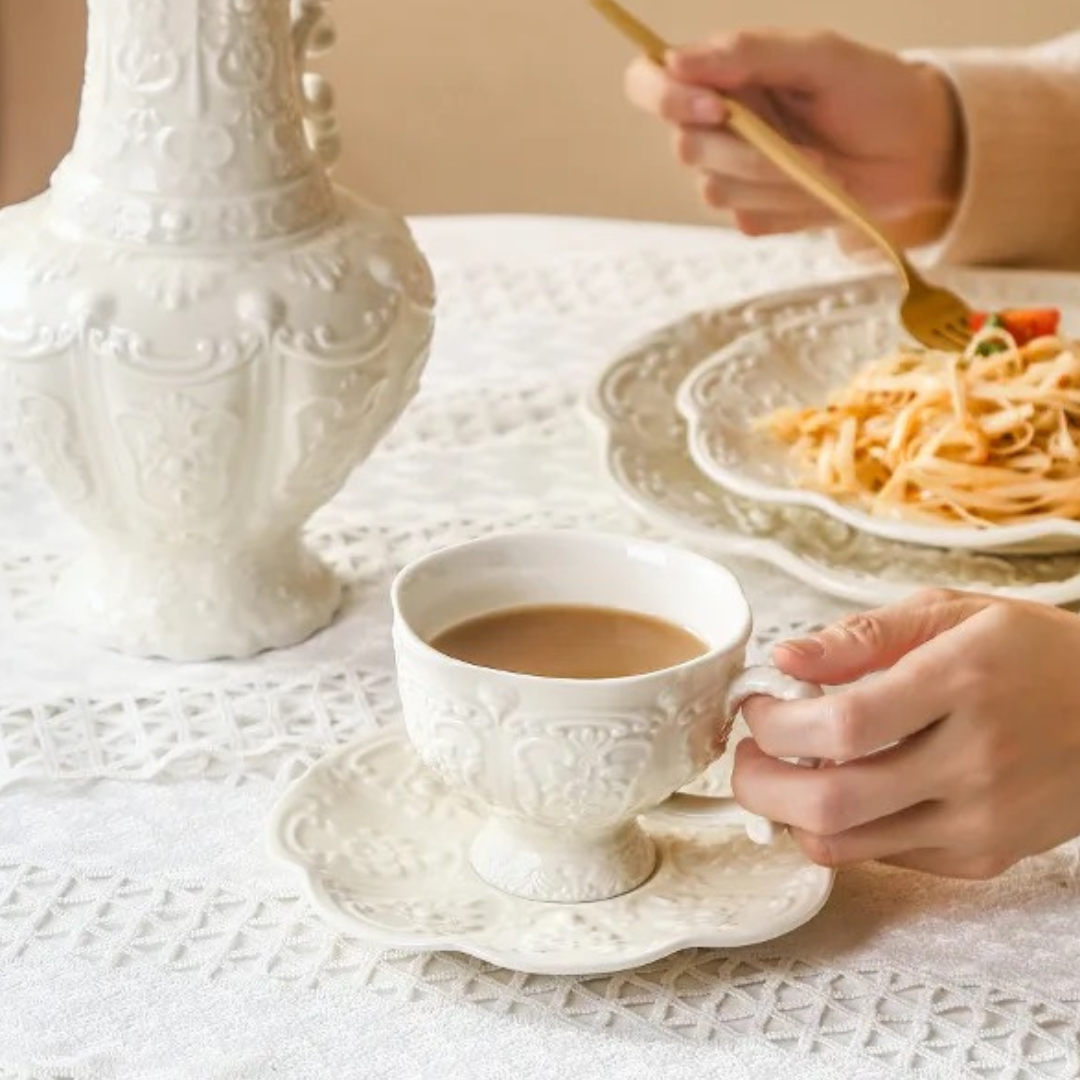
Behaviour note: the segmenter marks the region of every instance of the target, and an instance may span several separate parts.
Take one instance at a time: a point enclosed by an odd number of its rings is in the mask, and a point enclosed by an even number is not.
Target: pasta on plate
[[[859,371],[849,385],[831,396],[825,406],[781,409],[760,420],[760,425],[792,448],[804,486],[850,501],[875,514],[928,523],[989,527],[1059,518],[1080,519],[1080,343],[1058,336],[1056,312],[1021,312],[979,320],[976,335],[963,355],[908,347]]]

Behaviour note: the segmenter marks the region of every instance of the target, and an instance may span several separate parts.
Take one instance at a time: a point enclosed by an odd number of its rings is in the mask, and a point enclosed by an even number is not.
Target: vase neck
[[[213,246],[266,240],[316,228],[333,215],[333,195],[322,165],[305,141],[296,50],[288,0],[90,0],[86,74],[76,144],[53,178],[53,212],[58,222],[83,232],[129,242]]]

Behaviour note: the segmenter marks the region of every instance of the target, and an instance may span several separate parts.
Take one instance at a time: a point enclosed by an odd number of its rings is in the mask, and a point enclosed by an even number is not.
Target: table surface
[[[944,882],[872,865],[842,873],[826,911],[803,930],[762,947],[725,952],[694,950],[622,975],[578,979],[524,976],[457,955],[386,952],[331,931],[306,907],[293,874],[269,860],[262,841],[267,814],[284,786],[327,748],[399,720],[391,663],[386,588],[395,569],[432,547],[498,529],[536,525],[650,531],[615,495],[579,407],[581,395],[608,359],[637,337],[691,310],[850,271],[827,243],[806,239],[749,242],[722,230],[576,220],[491,217],[417,220],[414,227],[435,268],[442,300],[435,351],[421,396],[388,441],[310,525],[310,539],[350,582],[347,606],[333,627],[298,648],[244,662],[178,666],[103,655],[49,622],[48,601],[56,570],[78,539],[0,435],[0,1080],[317,1077],[409,1078],[654,1077],[1080,1077],[1080,847],[1072,845],[1028,862],[992,884]],[[836,616],[843,607],[754,563],[733,563],[756,609],[756,646]]]

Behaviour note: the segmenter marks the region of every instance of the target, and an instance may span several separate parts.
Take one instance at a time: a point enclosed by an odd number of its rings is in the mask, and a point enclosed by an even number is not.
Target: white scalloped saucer
[[[480,820],[470,801],[451,794],[417,759],[402,731],[373,734],[327,756],[287,790],[271,817],[270,843],[273,853],[303,873],[312,904],[338,929],[392,948],[462,952],[507,968],[534,974],[602,974],[639,966],[688,947],[738,947],[776,938],[805,923],[821,910],[830,895],[834,873],[809,863],[790,839],[767,848],[749,842],[736,815],[728,826],[643,821],[662,853],[659,868],[648,882],[627,896],[589,904],[545,904],[514,898],[487,885],[471,870],[466,853]]]

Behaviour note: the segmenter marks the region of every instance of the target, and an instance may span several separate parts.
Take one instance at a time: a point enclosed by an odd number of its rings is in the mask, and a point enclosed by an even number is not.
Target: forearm
[[[0,205],[21,201],[45,188],[52,171],[69,146],[74,131],[85,44],[85,6],[73,0],[0,0]]]

